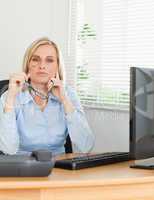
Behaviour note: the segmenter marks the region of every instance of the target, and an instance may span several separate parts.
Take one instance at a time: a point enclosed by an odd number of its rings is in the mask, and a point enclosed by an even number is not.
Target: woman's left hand
[[[52,91],[53,95],[57,97],[60,101],[62,104],[63,102],[66,98],[65,90],[64,87],[63,82],[64,81],[60,80],[58,72],[57,71],[56,78],[51,78],[48,83],[47,88],[48,86],[48,91]]]

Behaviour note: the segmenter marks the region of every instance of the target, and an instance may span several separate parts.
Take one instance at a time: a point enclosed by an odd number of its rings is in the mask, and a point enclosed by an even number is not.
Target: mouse
[[[48,150],[43,149],[40,149],[36,150],[32,151],[32,152],[31,156],[35,157],[37,161],[51,161],[52,157],[52,152]]]

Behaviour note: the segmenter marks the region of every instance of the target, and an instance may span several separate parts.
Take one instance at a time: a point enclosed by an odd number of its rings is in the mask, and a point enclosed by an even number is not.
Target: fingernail
[[[54,85],[54,81],[53,80],[49,81]]]
[[[16,84],[20,85],[18,84],[20,84],[20,81],[18,80],[16,80]]]

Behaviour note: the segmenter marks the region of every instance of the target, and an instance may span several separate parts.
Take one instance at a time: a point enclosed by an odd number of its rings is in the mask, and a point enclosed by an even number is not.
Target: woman
[[[67,135],[69,134],[72,142],[80,152],[87,152],[91,150],[94,142],[94,137],[89,127],[78,99],[73,90],[69,87],[65,85],[64,76],[60,55],[56,44],[47,38],[42,38],[30,44],[32,45],[27,50],[24,58],[23,67],[23,72],[18,74],[14,74],[10,76],[9,86],[8,91],[1,96],[0,107],[0,150],[8,154],[14,154],[18,152],[27,151],[29,152],[38,149],[46,149],[50,150],[55,154],[65,153],[64,146]]]

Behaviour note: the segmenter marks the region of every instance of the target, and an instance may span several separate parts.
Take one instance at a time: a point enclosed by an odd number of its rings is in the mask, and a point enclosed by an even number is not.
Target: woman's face
[[[28,69],[29,69],[28,73],[30,77],[31,81],[31,82],[35,83],[39,83],[44,84],[48,83],[49,79],[55,77],[56,74],[58,70],[57,55],[55,48],[51,45],[48,44],[44,45],[39,46],[33,54],[30,61]]]

